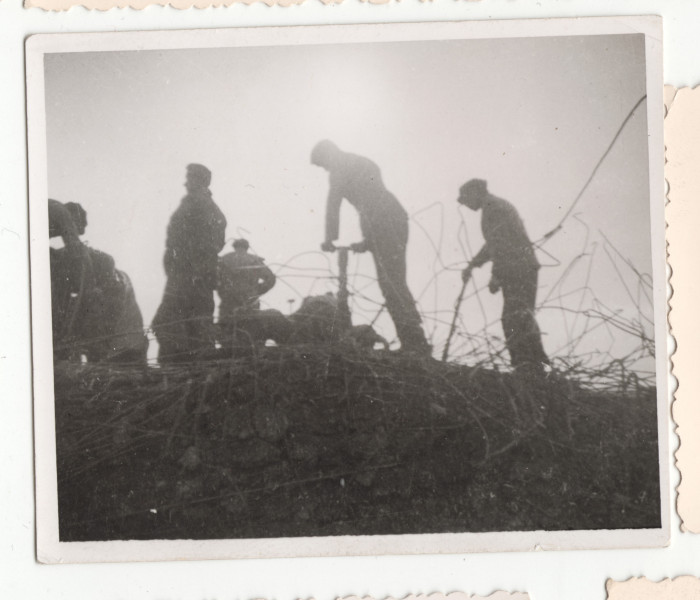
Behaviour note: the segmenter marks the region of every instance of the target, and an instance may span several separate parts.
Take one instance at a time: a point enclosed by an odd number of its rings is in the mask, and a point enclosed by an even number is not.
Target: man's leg
[[[190,277],[188,282],[186,298],[183,307],[186,336],[186,352],[189,360],[197,360],[201,355],[214,347],[213,314],[215,305],[213,295],[213,288],[200,277]]]
[[[186,296],[177,277],[170,276],[167,281],[163,298],[154,318],[151,326],[159,345],[158,362],[164,364],[186,361],[188,359],[186,342],[187,332],[185,326],[185,315],[183,309]]]
[[[421,319],[406,281],[406,252],[408,229],[407,223],[394,223],[379,235],[377,241],[373,246],[372,251],[376,267],[379,286],[385,298],[387,309],[394,323],[397,334],[401,342],[402,349],[430,353],[430,347],[425,338],[421,325]]]
[[[114,332],[110,349],[113,354],[112,360],[123,362],[137,362],[145,364],[147,358],[148,340],[143,330],[143,317],[137,302],[131,280],[125,272],[116,269],[115,274],[117,279],[119,292],[114,294],[118,300],[116,304],[117,308],[114,324]]]
[[[530,274],[522,272],[499,274],[504,299],[502,321],[506,344],[510,355],[518,391],[516,400],[517,414],[520,426],[526,431],[543,425],[547,410],[545,399],[540,388],[542,371],[542,366],[533,347],[534,334],[532,327],[537,327],[534,317],[534,310],[536,291],[536,271],[534,279]],[[539,343],[539,330],[537,329],[537,343]]]
[[[556,379],[545,378],[543,365],[551,363],[542,345],[541,333],[535,318],[535,309],[537,285],[537,270],[523,273],[520,277],[509,277],[503,287],[504,299],[503,324],[512,365],[517,367],[515,381],[519,387],[520,411],[519,416],[525,430],[534,427],[545,427],[554,439],[568,440],[572,434],[567,394],[552,394],[552,386]]]
[[[534,315],[537,289],[537,271],[530,270],[501,276],[504,303],[502,315],[502,323],[507,347],[511,357],[511,365],[516,366],[526,363],[537,364],[549,364],[549,360],[542,345],[541,334]]]

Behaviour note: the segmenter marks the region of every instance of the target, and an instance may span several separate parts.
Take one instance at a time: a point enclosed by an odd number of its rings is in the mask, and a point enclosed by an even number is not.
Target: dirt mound
[[[553,374],[540,378],[465,367],[386,352],[359,353],[341,348],[288,348],[269,348],[254,356],[167,369],[57,364],[55,371],[60,538],[64,541],[122,539],[187,538],[200,539],[443,532],[657,527],[660,523],[655,389],[637,389],[634,396],[588,391]]]

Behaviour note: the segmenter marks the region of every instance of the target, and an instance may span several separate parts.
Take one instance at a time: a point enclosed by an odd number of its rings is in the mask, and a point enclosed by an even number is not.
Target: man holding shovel
[[[542,344],[540,331],[534,316],[537,290],[538,271],[540,267],[520,216],[512,204],[489,193],[486,180],[473,179],[461,186],[458,202],[474,211],[482,210],[481,226],[485,244],[462,272],[463,283],[468,281],[473,270],[491,261],[492,268],[489,292],[496,293],[501,290],[503,295],[502,325],[513,368],[526,364],[541,366],[550,363]]]
[[[426,356],[430,356],[431,348],[425,338],[421,325],[421,319],[406,281],[406,252],[408,237],[408,215],[394,195],[384,187],[379,167],[367,158],[342,151],[330,140],[322,140],[312,150],[311,163],[329,172],[330,187],[327,199],[326,220],[326,236],[321,248],[328,253],[335,250],[334,242],[339,236],[339,216],[342,200],[346,199],[359,213],[363,241],[352,245],[351,249],[356,252],[371,251],[376,267],[378,283],[386,302],[386,307],[394,323],[402,350]]]

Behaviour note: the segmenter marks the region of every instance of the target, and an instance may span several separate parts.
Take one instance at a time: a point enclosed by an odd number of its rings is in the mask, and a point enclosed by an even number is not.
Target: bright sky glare
[[[166,283],[161,262],[168,219],[183,197],[185,164],[198,161],[213,170],[212,193],[228,220],[228,238],[246,237],[281,277],[279,284],[265,298],[266,305],[288,312],[289,300],[335,289],[333,279],[316,280],[307,268],[335,268],[335,257],[317,254],[323,235],[327,173],[309,163],[310,150],[319,139],[330,138],[345,150],[367,156],[380,166],[387,186],[414,217],[409,245],[409,284],[426,318],[425,326],[439,352],[460,285],[459,270],[482,243],[478,214],[457,207],[458,186],[474,176],[486,179],[492,192],[516,205],[533,241],[558,224],[634,104],[646,93],[643,35],[619,35],[149,51],[48,54],[45,59],[49,196],[58,200],[80,202],[88,212],[87,242],[111,254],[132,279],[146,323],[151,322]],[[632,118],[563,229],[540,253],[540,302],[578,254],[598,242],[589,275],[588,256],[571,269],[564,291],[578,290],[587,283],[598,301],[629,316],[637,313],[636,281],[614,268],[602,249],[603,233],[640,273],[651,273],[646,104]],[[499,321],[501,298],[484,293],[468,296],[462,308],[463,327],[475,333],[488,321],[492,335],[502,337]],[[370,300],[357,299],[355,322],[371,322],[381,299],[369,255],[351,258],[353,281]],[[538,313],[547,351],[555,355],[576,333],[569,314],[545,308]],[[625,354],[631,341],[603,327],[575,351],[597,350]],[[340,242],[359,241],[359,227],[351,206],[343,206]],[[375,325],[386,338],[394,335],[390,320],[383,314]],[[475,275],[479,286],[488,282],[488,265]],[[580,292],[571,296],[572,307],[579,306]]]

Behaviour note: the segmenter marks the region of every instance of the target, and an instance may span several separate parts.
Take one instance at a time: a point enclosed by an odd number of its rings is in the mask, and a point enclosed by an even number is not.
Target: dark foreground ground
[[[361,354],[336,350],[268,350],[261,356],[168,369],[57,364],[55,372],[60,537],[62,541],[195,538],[199,539],[405,533],[644,528],[660,526],[659,485],[655,391],[644,387],[631,394],[586,391],[559,376],[537,383],[496,372],[403,357],[388,353]]]

